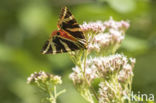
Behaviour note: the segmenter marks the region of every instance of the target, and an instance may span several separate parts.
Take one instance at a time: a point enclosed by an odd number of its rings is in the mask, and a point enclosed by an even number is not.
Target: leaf
[[[112,8],[117,11],[121,13],[123,13],[130,12],[134,10],[136,5],[135,6],[135,1],[133,0],[107,0],[107,1]]]

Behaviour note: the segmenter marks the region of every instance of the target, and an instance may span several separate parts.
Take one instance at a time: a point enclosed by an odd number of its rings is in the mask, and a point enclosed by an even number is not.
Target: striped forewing
[[[58,25],[59,29],[62,29],[74,37],[78,39],[85,39],[84,35],[79,25],[74,17],[67,7],[64,7],[61,12],[60,17],[60,21],[59,19]]]
[[[45,42],[44,46],[43,47],[41,52],[43,53],[41,54],[52,54],[61,53],[73,51],[78,50],[81,48],[82,48],[83,44],[84,43],[74,42],[61,37],[57,36],[53,38],[52,38]]]
[[[64,31],[66,34],[70,35],[77,40],[73,41],[68,38],[61,37],[61,35],[58,35],[58,34],[54,36],[50,37],[51,38],[47,41],[45,43],[42,49],[42,54],[53,54],[66,52],[73,51],[81,49],[85,49],[87,48],[86,45],[86,40],[82,31],[79,25],[76,21],[74,17],[71,13],[67,7],[64,7],[62,10],[60,15],[60,19],[58,23],[58,27],[59,29]],[[60,34],[59,31],[58,33]]]

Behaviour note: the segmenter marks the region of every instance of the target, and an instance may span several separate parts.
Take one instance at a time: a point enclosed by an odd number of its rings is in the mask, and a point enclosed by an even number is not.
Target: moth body
[[[52,54],[68,52],[82,49],[86,49],[87,47],[87,45],[85,37],[79,25],[76,21],[74,17],[71,13],[67,7],[64,7],[61,12],[57,27],[58,27],[58,30],[53,31],[50,36],[50,37],[45,43],[43,47],[41,52],[43,53],[41,54]]]

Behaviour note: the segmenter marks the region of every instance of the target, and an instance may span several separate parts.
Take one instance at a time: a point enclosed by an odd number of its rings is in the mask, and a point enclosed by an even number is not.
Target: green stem
[[[54,97],[56,100],[56,86],[54,86]]]
[[[94,89],[90,84],[87,79],[85,73],[86,75],[86,64],[88,52],[89,51],[85,50],[84,57],[84,73],[83,71],[84,78],[86,82],[90,88],[96,99],[98,102],[98,98]]]
[[[84,59],[84,73],[83,71],[84,78],[86,78],[86,74],[85,76],[86,72],[86,63],[88,52],[89,51],[85,50]]]
[[[49,84],[46,84],[47,92],[48,90],[49,98],[48,99],[50,103],[56,103],[55,93],[54,92],[54,97],[51,90],[49,87]],[[55,91],[55,90],[54,89],[54,91]]]
[[[61,91],[56,94],[56,98],[63,93],[67,91],[65,89]]]

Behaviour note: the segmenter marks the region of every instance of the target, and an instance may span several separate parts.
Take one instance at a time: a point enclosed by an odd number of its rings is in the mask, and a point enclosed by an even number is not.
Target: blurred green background
[[[67,92],[58,98],[58,103],[86,103],[84,99],[77,93],[71,81],[68,76],[70,72],[72,72],[71,68],[74,66],[67,54],[47,55],[41,55],[40,51],[45,40],[47,40],[50,34],[53,30],[57,29],[56,27],[61,8],[65,5],[67,5],[74,15],[80,24],[85,21],[108,20],[111,15],[115,20],[129,20],[131,25],[129,29],[126,34],[126,37],[118,51],[119,53],[123,53],[129,57],[136,57],[136,65],[134,69],[133,89],[136,94],[139,90],[142,93],[152,94],[156,94],[156,0],[1,0],[0,3],[0,103],[39,103],[40,97],[36,91],[31,86],[26,84],[27,77],[33,72],[42,70],[62,76],[63,84],[60,88],[66,88]]]

